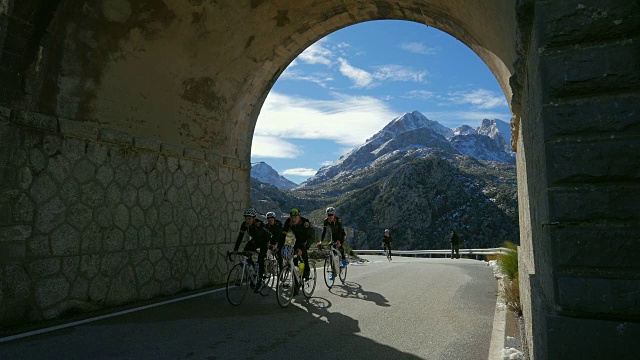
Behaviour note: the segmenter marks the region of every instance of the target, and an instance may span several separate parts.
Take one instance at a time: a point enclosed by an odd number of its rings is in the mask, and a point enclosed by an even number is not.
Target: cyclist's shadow
[[[350,281],[346,281],[342,286],[334,286],[328,291],[331,293],[338,296],[345,298],[352,298],[375,302],[376,305],[384,307],[388,307],[390,306],[389,302],[383,295],[376,292],[370,291],[365,291],[360,284]]]

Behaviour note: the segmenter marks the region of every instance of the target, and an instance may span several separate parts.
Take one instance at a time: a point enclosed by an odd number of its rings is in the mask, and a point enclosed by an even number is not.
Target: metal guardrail
[[[447,257],[451,257],[451,249],[445,249],[441,250],[392,250],[392,255],[397,256],[408,256],[412,255],[415,257],[433,257],[433,255]],[[479,256],[496,255],[512,251],[511,249],[505,248],[488,248],[484,249],[460,249],[458,254],[463,255],[474,256],[477,260]],[[379,254],[384,255],[386,251],[381,249],[377,250],[355,250],[351,250],[356,254],[360,254],[364,255],[371,254]]]

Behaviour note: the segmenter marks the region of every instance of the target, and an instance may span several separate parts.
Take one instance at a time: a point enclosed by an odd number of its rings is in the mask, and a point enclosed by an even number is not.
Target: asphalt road
[[[497,283],[489,266],[484,262],[471,260],[395,258],[390,264],[383,256],[363,256],[371,261],[360,265],[351,263],[345,285],[338,283],[329,291],[320,277],[313,298],[307,301],[300,293],[287,309],[279,308],[274,292],[266,298],[251,292],[240,306],[234,307],[227,302],[224,291],[48,333],[0,344],[0,359],[272,359],[276,358],[319,359],[478,359],[487,360],[497,293]]]

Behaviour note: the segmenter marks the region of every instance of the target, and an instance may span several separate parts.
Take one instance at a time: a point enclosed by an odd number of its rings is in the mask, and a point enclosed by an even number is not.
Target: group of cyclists
[[[263,285],[261,280],[264,273],[264,264],[268,248],[271,248],[277,259],[279,268],[282,269],[284,261],[290,257],[295,252],[304,261],[304,272],[302,276],[306,281],[309,277],[309,268],[308,248],[315,239],[315,231],[309,219],[302,217],[300,211],[296,208],[291,209],[289,216],[284,223],[277,219],[274,212],[266,212],[267,224],[257,218],[258,213],[254,208],[249,208],[243,214],[244,220],[240,226],[233,253],[237,253],[245,233],[249,233],[250,239],[246,244],[243,251],[249,251],[258,252],[258,281],[255,285],[254,292],[259,292]],[[333,246],[339,249],[341,256],[341,267],[345,267],[347,263],[343,245],[346,234],[342,225],[342,220],[336,216],[336,211],[334,207],[328,207],[326,211],[327,217],[324,221],[323,232],[321,238],[325,239],[329,231]],[[294,296],[298,293],[297,286],[294,290]],[[288,239],[295,239],[295,241],[288,241]],[[321,241],[318,246],[322,245]]]
[[[290,257],[295,252],[304,261],[304,269],[303,278],[307,281],[310,269],[309,265],[308,248],[315,239],[315,231],[309,219],[302,217],[300,211],[296,208],[291,209],[289,216],[284,223],[277,219],[274,212],[267,212],[266,216],[267,220],[266,224],[258,218],[258,212],[253,208],[249,208],[243,214],[244,218],[239,231],[234,248],[234,253],[237,253],[245,233],[249,233],[250,239],[245,245],[243,251],[258,252],[258,281],[255,285],[254,292],[259,292],[263,285],[261,280],[265,270],[265,260],[268,248],[271,248],[277,259],[279,268],[282,269],[284,261]],[[346,267],[348,262],[344,250],[344,243],[346,235],[341,219],[336,214],[336,209],[329,206],[326,210],[326,217],[323,223],[323,230],[318,247],[323,245],[322,241],[327,239],[340,251],[340,268]],[[385,229],[383,240],[383,246],[388,253],[387,257],[391,262],[391,235],[389,229]],[[298,286],[294,290],[294,295],[298,294]],[[333,280],[333,272],[328,280]],[[295,239],[295,241],[286,241],[289,239]]]

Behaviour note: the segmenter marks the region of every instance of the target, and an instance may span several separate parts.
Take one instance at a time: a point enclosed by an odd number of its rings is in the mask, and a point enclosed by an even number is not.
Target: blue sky
[[[430,119],[452,128],[465,124],[476,128],[484,118],[496,118],[509,122],[510,113],[505,97],[494,76],[478,56],[464,44],[442,31],[414,22],[385,20],[362,23],[336,31],[310,46],[291,63],[273,86],[261,110],[255,129],[252,147],[252,162],[264,161],[289,180],[300,183],[313,175],[319,168],[332,162],[353,148],[363,143],[393,119],[407,112],[417,110]]]

